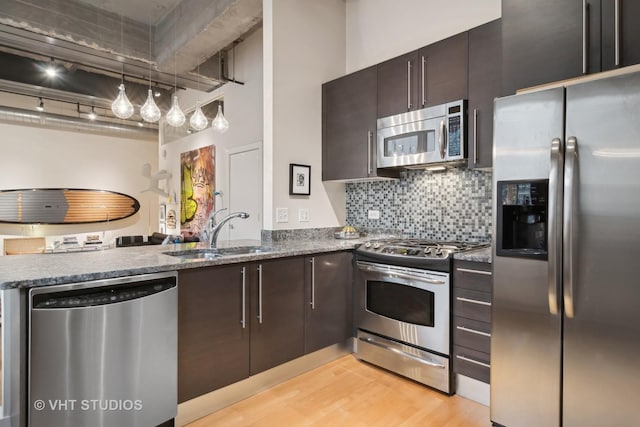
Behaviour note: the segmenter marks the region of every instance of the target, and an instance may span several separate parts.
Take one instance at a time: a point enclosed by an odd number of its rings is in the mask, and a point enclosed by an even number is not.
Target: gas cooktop
[[[482,246],[482,244],[451,241],[435,241],[419,239],[383,239],[364,242],[357,250],[357,252],[371,254],[379,254],[384,255],[428,259],[449,259],[453,253],[477,248]]]

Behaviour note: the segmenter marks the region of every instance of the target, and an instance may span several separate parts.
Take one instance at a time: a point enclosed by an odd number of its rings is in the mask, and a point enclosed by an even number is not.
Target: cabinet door
[[[602,70],[608,70],[624,66],[634,65],[640,63],[640,27],[637,22],[640,17],[640,3],[636,0],[602,0]],[[616,24],[616,2],[618,7],[617,14],[618,21]]]
[[[244,310],[249,308],[243,306],[243,287],[246,296],[248,291],[248,283],[244,282],[243,266],[234,265],[221,267],[203,268],[183,270],[179,272],[178,303],[178,403],[183,402],[248,377],[249,373],[249,330],[247,321],[244,328],[241,322]]]
[[[493,141],[493,100],[501,94],[501,20],[496,20],[469,30],[468,109],[469,118],[468,138],[469,168],[484,168],[492,166]]]
[[[379,175],[376,166],[376,155],[375,142],[376,138],[377,88],[377,68],[374,66],[323,84],[322,89],[322,154],[323,158],[322,169],[322,181],[337,180],[348,180],[375,177]],[[396,171],[379,171],[384,176],[398,176]]]
[[[419,84],[418,80],[419,76],[417,51],[409,53],[378,64],[377,89],[377,117],[380,118],[407,112],[419,108],[418,101],[418,88]]]
[[[442,104],[448,102],[467,98],[468,38],[468,33],[464,32],[422,48],[419,53],[418,62],[419,81],[418,108],[422,108]]]
[[[251,355],[250,368],[251,376],[303,355],[304,337],[304,257],[298,257],[267,261],[254,265],[252,269],[251,318]]]
[[[513,94],[518,89],[580,76],[583,72],[583,0],[540,0],[536,1],[524,0],[502,0],[503,73],[503,94]],[[599,40],[589,37],[590,46],[599,49]],[[590,55],[591,60],[600,60],[594,55]],[[593,16],[597,10],[592,8]],[[593,72],[597,70],[585,70]]]
[[[317,255],[306,259],[307,272],[306,276],[305,354],[334,344],[343,342],[352,335],[352,271],[352,255],[349,251],[336,253]]]

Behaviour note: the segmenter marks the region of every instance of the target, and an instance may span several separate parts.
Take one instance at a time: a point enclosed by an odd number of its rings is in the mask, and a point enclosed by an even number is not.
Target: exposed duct
[[[133,139],[154,141],[158,142],[158,131],[154,129],[136,126],[123,125],[115,123],[103,122],[89,122],[85,119],[61,115],[42,112],[37,112],[4,106],[0,106],[0,122],[27,126],[65,130],[93,134],[98,134]]]

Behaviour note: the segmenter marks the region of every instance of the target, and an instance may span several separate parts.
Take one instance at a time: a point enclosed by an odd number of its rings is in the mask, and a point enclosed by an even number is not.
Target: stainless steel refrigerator
[[[494,227],[493,260],[493,324],[491,348],[491,419],[494,424],[510,427],[564,427],[640,426],[640,73],[636,73],[499,99],[495,103],[494,169],[493,173]]]

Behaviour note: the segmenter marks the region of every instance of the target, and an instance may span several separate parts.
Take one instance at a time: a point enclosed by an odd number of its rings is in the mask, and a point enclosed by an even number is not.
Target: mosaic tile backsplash
[[[491,184],[492,176],[490,172],[461,169],[453,169],[448,171],[430,173],[422,170],[404,170],[399,180],[348,183],[346,187],[346,223],[357,228],[369,230],[380,229],[396,229],[405,237],[473,242],[491,242],[491,215],[492,203]],[[368,210],[380,210],[380,219],[368,219]]]

